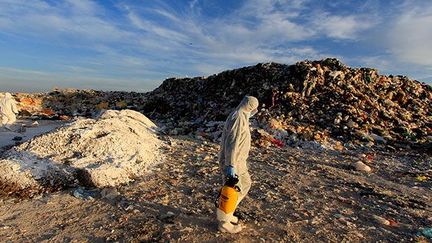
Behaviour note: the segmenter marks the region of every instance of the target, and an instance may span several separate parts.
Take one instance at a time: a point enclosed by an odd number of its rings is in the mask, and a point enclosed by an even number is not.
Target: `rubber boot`
[[[229,233],[233,234],[238,233],[243,229],[242,225],[233,225],[232,223],[228,222],[219,222],[219,226],[218,227],[219,231],[220,231],[224,233]]]

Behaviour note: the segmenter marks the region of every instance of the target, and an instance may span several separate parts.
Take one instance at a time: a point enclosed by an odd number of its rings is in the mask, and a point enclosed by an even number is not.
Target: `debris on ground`
[[[94,190],[89,190],[82,187],[77,187],[77,188],[73,190],[72,195],[77,198],[83,200],[94,200],[98,195],[96,191]]]
[[[268,63],[227,71],[208,77],[202,77],[178,79],[168,79],[157,89],[149,93],[144,111],[151,113],[153,118],[159,120],[164,119],[181,134],[186,134],[192,131],[208,134],[219,131],[221,127],[206,126],[215,121],[223,121],[245,94],[256,96],[261,101],[261,109],[257,115],[257,126],[264,129],[273,136],[277,136],[288,144],[303,141],[316,141],[322,144],[329,143],[333,146],[338,142],[349,148],[361,146],[390,145],[408,146],[410,144],[423,144],[432,142],[432,118],[431,114],[432,86],[401,76],[391,76],[379,75],[377,70],[366,68],[349,68],[336,59],[325,59],[320,61],[303,61],[290,66],[276,63]]]
[[[427,238],[432,240],[432,228],[426,228],[422,229],[419,233],[420,236],[423,236]]]
[[[48,93],[16,95],[22,115],[58,119],[69,119],[76,116],[92,117],[101,110],[112,109],[130,109],[138,111],[163,124],[167,133],[177,135],[193,134],[216,141],[221,137],[220,131],[226,117],[245,95],[254,95],[261,101],[260,111],[256,116],[256,127],[264,129],[272,136],[286,144],[297,146],[305,141],[314,141],[323,148],[340,150],[363,146],[395,146],[399,147],[414,146],[429,146],[432,142],[432,118],[431,113],[432,87],[404,76],[380,75],[376,69],[366,68],[350,68],[334,58],[328,58],[320,61],[302,61],[292,65],[268,63],[227,71],[207,77],[183,78],[173,78],[165,80],[161,86],[149,93],[121,92],[105,92],[92,90],[56,89]],[[280,143],[273,144],[280,147]]]
[[[376,215],[373,216],[374,220],[380,224],[385,225],[389,225],[391,224],[390,221],[380,216]]]
[[[155,173],[146,174],[141,179],[124,186],[100,189],[101,196],[96,196],[94,200],[77,200],[73,195],[73,190],[48,194],[43,197],[30,200],[6,199],[0,204],[0,218],[2,225],[12,227],[7,230],[0,230],[0,238],[12,241],[31,239],[35,241],[65,241],[72,239],[79,241],[111,241],[184,242],[228,242],[237,241],[252,242],[257,241],[304,242],[415,242],[420,239],[429,240],[425,235],[416,235],[432,225],[432,181],[414,181],[413,176],[432,168],[432,159],[429,155],[400,151],[392,152],[378,151],[374,153],[374,172],[367,174],[352,170],[351,163],[368,154],[361,150],[338,151],[295,148],[287,146],[282,148],[272,147],[266,148],[256,147],[251,150],[249,165],[252,182],[251,190],[239,207],[245,229],[237,235],[220,234],[216,229],[214,200],[222,183],[217,157],[220,145],[188,136],[170,137],[172,146],[165,153],[166,161],[155,166]]]
[[[103,110],[115,110],[124,109],[141,110],[144,103],[144,93],[128,92],[121,92],[113,91],[109,92],[90,90],[68,89],[54,89],[50,92],[46,93],[36,93],[32,94],[22,93],[16,93],[15,98],[18,102],[21,117],[30,118],[52,119],[69,120],[73,117],[80,116],[87,117],[91,117]]]

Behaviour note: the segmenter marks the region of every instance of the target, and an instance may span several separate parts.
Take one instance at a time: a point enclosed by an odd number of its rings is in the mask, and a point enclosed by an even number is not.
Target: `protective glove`
[[[226,170],[225,172],[227,177],[229,178],[233,178],[237,175],[235,175],[235,170],[232,166],[228,166],[227,165]]]

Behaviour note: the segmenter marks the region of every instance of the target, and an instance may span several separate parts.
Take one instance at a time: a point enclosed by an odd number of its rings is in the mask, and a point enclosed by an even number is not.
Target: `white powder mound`
[[[10,179],[1,171],[2,167],[11,174],[22,174],[24,183],[29,184],[29,177],[33,178],[40,184],[48,184],[39,182],[47,179],[56,182],[73,184],[73,180],[69,180],[69,175],[73,175],[76,179],[99,187],[114,186],[130,182],[135,178],[144,174],[151,167],[163,159],[160,149],[162,143],[157,136],[157,126],[141,113],[130,110],[114,111],[109,109],[96,119],[88,119],[80,118],[73,122],[52,132],[37,137],[7,152],[6,160],[0,161],[0,182]],[[52,180],[53,175],[49,171],[54,172],[63,178],[62,180]]]
[[[30,153],[23,152],[19,153],[15,153],[9,158],[4,160],[0,160],[0,190],[4,193],[14,194],[20,196],[32,196],[41,192],[58,190],[65,187],[75,186],[78,182],[74,176],[73,170],[60,164],[56,164],[49,160],[41,159]]]

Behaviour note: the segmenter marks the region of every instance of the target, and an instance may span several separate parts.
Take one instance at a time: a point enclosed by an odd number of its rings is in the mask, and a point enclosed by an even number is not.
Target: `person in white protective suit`
[[[5,93],[4,97],[0,99],[0,111],[1,125],[7,127],[5,128],[10,128],[10,125],[14,124],[16,120],[16,115],[18,111],[15,100],[10,93]]]
[[[247,160],[251,144],[251,137],[249,123],[249,118],[256,114],[259,103],[257,98],[250,96],[245,96],[239,105],[228,117],[225,124],[222,136],[221,147],[219,157],[220,170],[221,170],[224,185],[227,178],[238,176],[239,181],[237,185],[240,190],[238,194],[237,205],[242,201],[247,194],[251,186],[251,179],[248,171]],[[237,233],[242,230],[242,226],[238,222],[238,218],[232,214],[228,215],[224,215],[217,210],[218,227],[221,232]]]

